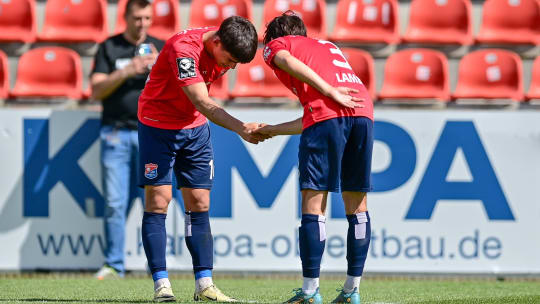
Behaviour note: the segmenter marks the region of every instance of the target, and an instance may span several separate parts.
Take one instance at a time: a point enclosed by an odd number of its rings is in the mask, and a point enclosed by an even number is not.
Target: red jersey
[[[273,69],[278,79],[298,97],[304,109],[303,124],[304,129],[318,122],[338,117],[349,116],[364,116],[373,120],[373,104],[366,88],[355,74],[342,53],[334,44],[328,41],[318,40],[302,36],[285,36],[273,40],[266,45],[263,54],[265,62]],[[363,99],[364,108],[348,108],[340,105],[330,98],[325,96],[314,88],[290,75],[276,66],[273,62],[274,55],[281,50],[286,50],[313,70],[322,78],[331,85],[335,87],[350,87],[360,91],[353,96]]]
[[[144,89],[139,98],[138,105],[138,118],[141,123],[153,127],[164,129],[188,129],[197,127],[207,122],[206,117],[199,112],[185,94],[181,87],[204,81],[209,89],[211,83],[223,75],[229,69],[219,67],[216,62],[204,49],[202,38],[203,34],[209,31],[217,31],[218,27],[208,27],[181,31],[167,40],[152,69]]]

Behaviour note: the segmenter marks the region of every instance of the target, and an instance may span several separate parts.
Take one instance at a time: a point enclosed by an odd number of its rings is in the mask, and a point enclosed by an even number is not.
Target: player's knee
[[[145,187],[145,211],[149,212],[160,213],[166,213],[167,211],[169,202],[172,200],[172,194],[171,190],[167,191],[167,188],[157,187]]]
[[[209,209],[210,201],[209,190],[203,189],[192,189],[183,193],[184,203],[185,203],[186,211],[201,212],[207,212]]]
[[[359,192],[345,191],[341,193],[344,201],[345,205],[346,214],[354,214],[367,211],[367,192]]]

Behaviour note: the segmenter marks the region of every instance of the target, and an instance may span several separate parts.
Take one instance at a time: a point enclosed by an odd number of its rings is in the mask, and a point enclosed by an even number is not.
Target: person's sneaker
[[[105,265],[93,276],[99,280],[110,279],[116,279],[121,278],[120,274],[113,268],[107,265]]]
[[[223,302],[237,302],[239,301],[231,297],[224,295],[222,291],[218,289],[215,285],[212,285],[208,287],[199,292],[195,292],[194,295],[194,301],[202,301]]]
[[[301,288],[300,288],[292,290],[297,294],[285,302],[284,303],[284,304],[288,303],[297,304],[322,304],[322,298],[319,292],[319,288],[317,288],[315,292],[313,294],[309,295],[304,293]]]
[[[170,286],[162,285],[154,291],[154,302],[175,302],[176,300],[171,287]]]
[[[349,293],[345,293],[342,289],[338,289],[336,290],[340,292],[338,295],[331,303],[336,303],[359,304],[361,303],[360,296],[358,292],[358,289],[355,287],[353,291]]]

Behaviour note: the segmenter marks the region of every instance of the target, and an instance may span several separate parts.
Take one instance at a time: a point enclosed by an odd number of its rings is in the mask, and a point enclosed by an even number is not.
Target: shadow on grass
[[[58,299],[36,298],[24,298],[22,299],[0,299],[0,302],[33,302],[48,303],[46,302],[57,303],[75,302],[84,303],[150,303],[153,302],[149,300],[147,301],[135,300],[113,299],[109,300],[101,299]]]
[[[424,304],[432,303],[443,304],[462,304],[466,303],[483,304],[505,304],[509,303],[516,304],[531,304],[540,303],[540,295],[517,295],[515,296],[497,297],[475,298],[466,298],[447,300],[420,301],[413,303]]]

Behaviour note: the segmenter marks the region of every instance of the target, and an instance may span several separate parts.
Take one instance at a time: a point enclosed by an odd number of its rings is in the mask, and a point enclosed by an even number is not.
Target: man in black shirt
[[[100,44],[95,60],[90,80],[92,88],[92,98],[102,101],[103,108],[102,117],[102,125],[100,133],[101,143],[101,156],[103,191],[106,204],[105,208],[104,227],[106,243],[105,258],[105,264],[96,274],[97,279],[103,279],[113,277],[123,277],[125,272],[124,261],[125,224],[128,207],[135,197],[140,195],[136,182],[138,145],[137,124],[137,106],[139,96],[144,87],[149,70],[156,59],[158,52],[163,46],[164,42],[146,34],[151,24],[153,11],[150,1],[146,0],[129,0],[126,5],[125,15],[126,29],[123,33],[111,37]]]

